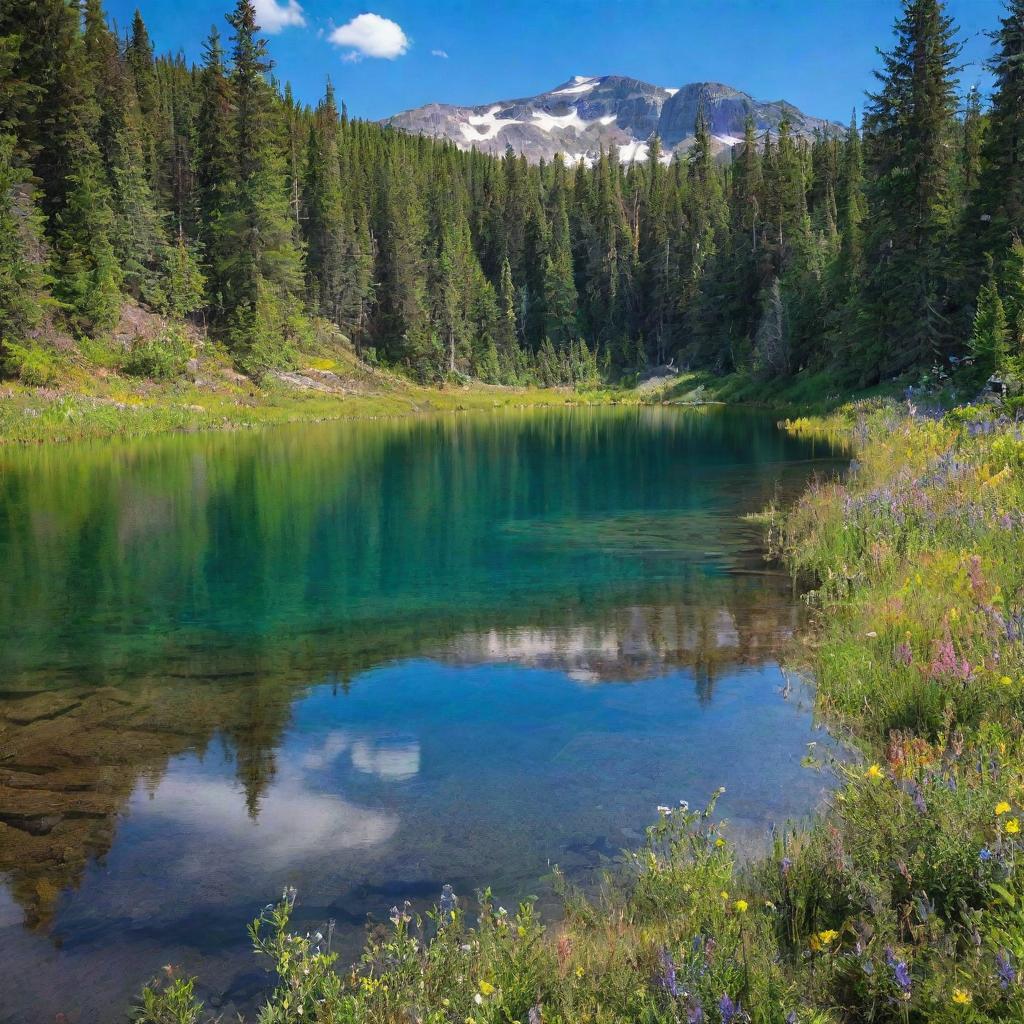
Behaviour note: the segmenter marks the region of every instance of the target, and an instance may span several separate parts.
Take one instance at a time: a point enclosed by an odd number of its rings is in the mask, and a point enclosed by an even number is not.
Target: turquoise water
[[[114,1020],[143,982],[165,963],[202,972],[204,999],[225,1011],[252,1006],[267,979],[246,949],[244,924],[286,884],[298,887],[301,924],[336,921],[336,948],[353,958],[368,922],[405,897],[426,906],[449,881],[463,897],[487,883],[506,904],[532,893],[554,914],[549,872],[556,863],[581,882],[640,839],[658,804],[702,800],[720,784],[728,787],[720,807],[738,841],[754,849],[772,824],[813,811],[827,782],[799,765],[809,742],[825,743],[800,692],[785,696],[776,654],[800,623],[800,606],[788,578],[763,560],[760,530],[742,517],[838,465],[833,453],[782,435],[766,417],[713,410],[579,409],[285,428],[261,433],[175,437],[127,445],[62,447],[0,455],[0,1022]]]

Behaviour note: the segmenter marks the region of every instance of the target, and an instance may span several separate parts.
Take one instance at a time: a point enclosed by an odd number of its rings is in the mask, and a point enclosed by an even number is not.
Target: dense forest
[[[315,110],[302,105],[277,81],[250,2],[238,0],[224,36],[212,29],[199,67],[178,56],[158,57],[139,13],[124,38],[110,24],[99,0],[8,0],[0,4],[0,352],[5,372],[33,382],[58,330],[77,338],[100,338],[116,324],[125,300],[202,327],[253,377],[294,365],[317,324],[334,324],[363,357],[400,367],[423,381],[468,375],[492,383],[565,383],[667,363],[774,378],[824,369],[849,386],[923,373],[967,355],[983,377],[1021,354],[1024,334],[1024,73],[1024,0],[1012,0],[993,35],[991,103],[959,91],[957,30],[939,0],[906,0],[861,117],[833,137],[797,140],[786,125],[759,135],[752,124],[726,164],[714,158],[709,126],[699,115],[692,148],[666,165],[653,138],[648,162],[622,165],[611,151],[592,163],[531,165],[511,151],[500,159],[350,118],[329,84]],[[133,359],[137,373],[160,373],[180,357],[172,331]]]

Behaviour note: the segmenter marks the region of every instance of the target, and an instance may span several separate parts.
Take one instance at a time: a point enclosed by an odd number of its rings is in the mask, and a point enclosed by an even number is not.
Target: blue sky
[[[576,75],[624,74],[669,87],[701,80],[722,81],[764,99],[788,99],[809,114],[847,121],[852,105],[860,107],[877,63],[876,46],[889,46],[898,0],[566,0],[545,2],[446,0],[255,0],[265,25],[278,22],[270,43],[278,77],[291,82],[298,98],[315,103],[329,75],[354,116],[378,118],[431,101],[469,104],[538,93]],[[202,41],[215,21],[227,33],[223,17],[232,0],[107,0],[108,13],[125,27],[139,5],[159,51],[182,49],[189,59],[200,59]],[[981,64],[991,50],[984,33],[997,25],[1002,0],[949,0],[948,9],[960,25],[964,42],[965,84],[989,85]]]

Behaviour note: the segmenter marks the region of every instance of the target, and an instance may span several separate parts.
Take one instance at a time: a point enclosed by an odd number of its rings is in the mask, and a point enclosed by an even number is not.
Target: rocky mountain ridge
[[[776,132],[782,120],[788,120],[795,136],[809,138],[816,134],[839,135],[844,131],[839,124],[805,114],[787,101],[760,101],[730,86],[711,82],[693,83],[676,88],[666,88],[635,79],[612,75],[595,77],[577,76],[540,95],[467,107],[436,103],[398,113],[384,122],[403,131],[447,139],[464,149],[474,148],[497,155],[510,146],[533,162],[551,159],[559,152],[569,162],[594,161],[602,150],[617,149],[622,162],[646,161],[652,136],[657,135],[662,142],[662,159],[667,163],[675,152],[685,152],[692,144],[697,113],[702,107],[709,120],[716,153],[726,154],[742,140],[747,116],[753,117],[758,133]]]

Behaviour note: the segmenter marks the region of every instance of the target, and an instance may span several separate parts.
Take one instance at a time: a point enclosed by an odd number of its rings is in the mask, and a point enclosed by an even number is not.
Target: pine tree
[[[904,12],[896,24],[896,46],[883,55],[880,92],[871,95],[864,121],[865,156],[873,179],[869,194],[870,226],[866,243],[867,285],[864,294],[866,336],[861,354],[863,379],[870,381],[944,355],[953,340],[949,294],[948,251],[952,214],[956,113],[956,59],[960,51],[953,23],[938,0],[904,0]]]
[[[27,181],[25,172],[14,165],[15,140],[12,134],[0,134],[0,358],[6,345],[21,342],[41,320],[46,284],[43,265],[42,219],[36,210],[34,192]]]
[[[984,262],[981,253],[1001,253],[1007,250],[1015,233],[1024,225],[1024,0],[1007,0],[1006,11],[994,36],[997,52],[990,65],[995,81],[983,150],[983,166],[978,192],[972,205],[970,219],[976,263],[980,268]]]
[[[328,83],[327,92],[310,127],[303,187],[303,203],[305,210],[304,234],[306,243],[307,294],[311,307],[341,327],[344,319],[346,250],[349,245],[338,146],[339,119],[332,86]]]
[[[229,287],[229,271],[232,255],[228,229],[235,183],[233,98],[225,70],[218,30],[213,26],[204,47],[204,62],[199,75],[200,97],[196,131],[197,159],[196,188],[198,199],[199,242],[203,250],[208,303],[215,319],[223,319],[226,313]]]
[[[850,299],[856,294],[861,281],[863,269],[863,225],[866,215],[866,200],[864,194],[864,174],[862,150],[856,115],[854,111],[843,147],[842,163],[837,200],[839,233],[841,240],[837,268],[838,286],[835,294],[840,303]]]
[[[1024,355],[1024,242],[1019,237],[1015,237],[1001,265],[999,276],[1000,289],[1003,297],[1008,330],[1008,338],[1012,355],[1019,356]]]
[[[1002,370],[1008,353],[1008,335],[1007,320],[996,282],[992,263],[989,259],[988,279],[982,286],[977,299],[977,307],[970,340],[970,346],[976,367],[983,380]]]
[[[237,180],[225,226],[225,240],[232,255],[227,265],[226,290],[232,314],[230,343],[243,361],[254,359],[262,370],[274,365],[272,335],[265,318],[276,324],[288,320],[295,311],[295,298],[303,286],[299,249],[296,244],[281,158],[273,137],[272,94],[265,77],[271,66],[266,54],[266,41],[256,37],[255,12],[250,0],[240,0],[228,21],[234,30],[233,66],[231,80],[233,86]],[[286,346],[282,345],[282,363],[287,361]]]
[[[441,367],[443,352],[440,341],[432,329],[428,309],[426,248],[427,228],[422,199],[417,188],[413,168],[394,150],[383,170],[380,242],[380,272],[378,337],[382,351],[394,361],[403,363],[424,381],[435,378]]]
[[[563,166],[559,158],[549,199],[550,232],[544,269],[543,293],[544,307],[544,335],[551,339],[556,348],[566,350],[578,333],[577,302]]]
[[[94,83],[99,116],[95,131],[105,167],[113,217],[112,242],[125,285],[135,296],[158,302],[163,288],[161,277],[167,247],[162,220],[154,201],[146,172],[141,115],[136,97],[133,77],[121,58],[116,38],[107,25],[100,0],[86,0],[84,46],[91,78]]]

